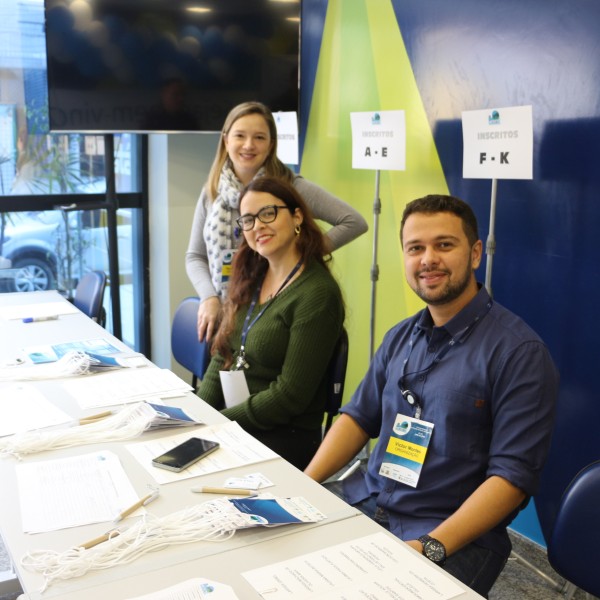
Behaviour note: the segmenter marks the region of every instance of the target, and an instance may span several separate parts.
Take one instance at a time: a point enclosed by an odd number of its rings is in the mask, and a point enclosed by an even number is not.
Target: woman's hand
[[[220,318],[221,302],[217,296],[212,296],[201,302],[198,310],[197,323],[198,338],[202,343],[205,339],[210,342],[218,326]]]

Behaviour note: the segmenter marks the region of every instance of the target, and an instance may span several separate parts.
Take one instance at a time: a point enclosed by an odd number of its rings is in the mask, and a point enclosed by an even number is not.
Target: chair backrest
[[[171,338],[171,347],[174,358],[181,365],[192,373],[192,387],[196,390],[198,379],[202,378],[210,360],[210,350],[209,345],[206,341],[202,342],[198,341],[197,324],[197,316],[200,300],[196,297],[188,297],[181,302],[175,312],[172,325]]]
[[[107,278],[105,272],[98,270],[87,272],[81,279],[76,288],[73,300],[73,304],[80,310],[95,321],[103,325],[103,300]]]
[[[328,379],[328,390],[325,409],[326,413],[326,420],[323,435],[327,433],[332,424],[334,418],[338,413],[342,403],[348,356],[349,344],[347,330],[343,328],[340,336],[329,364],[327,373]]]
[[[600,530],[600,460],[588,465],[577,474],[565,491],[562,498],[548,545],[548,559],[553,568],[575,586],[595,596],[600,596],[600,549],[596,539]]]

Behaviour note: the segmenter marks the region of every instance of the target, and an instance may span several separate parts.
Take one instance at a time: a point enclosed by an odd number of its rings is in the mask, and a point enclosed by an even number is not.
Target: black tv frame
[[[45,16],[49,117],[50,131],[58,133],[180,133],[220,131],[227,112],[238,103],[250,100],[262,101],[274,111],[298,111],[301,2],[273,2],[269,0],[202,0],[194,3],[214,10],[210,13],[194,13],[183,10],[190,5],[190,0],[89,0],[90,13],[79,14],[58,0],[45,0]],[[185,99],[179,114],[161,109],[161,87],[166,98],[169,88],[177,91],[170,96]]]

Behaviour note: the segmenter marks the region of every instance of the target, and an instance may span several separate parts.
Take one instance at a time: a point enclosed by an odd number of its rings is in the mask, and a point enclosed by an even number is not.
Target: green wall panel
[[[350,113],[389,110],[405,110],[407,132],[406,171],[381,172],[379,196],[382,206],[379,222],[378,251],[379,279],[376,286],[375,347],[380,343],[385,331],[423,306],[405,282],[399,238],[399,226],[402,210],[409,200],[431,193],[447,193],[448,190],[427,119],[390,0],[329,0],[302,160],[302,174],[342,198],[360,211],[370,224],[369,232],[334,254],[333,269],[342,286],[347,306],[347,326],[350,337],[350,354],[344,401],[349,399],[368,368],[369,354],[371,299],[371,268],[373,252],[373,206],[376,184],[376,171],[352,169],[352,147]]]

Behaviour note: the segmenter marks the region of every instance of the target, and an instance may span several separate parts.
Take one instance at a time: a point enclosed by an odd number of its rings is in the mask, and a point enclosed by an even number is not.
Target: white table
[[[42,576],[24,570],[19,564],[26,550],[39,549],[65,550],[101,535],[110,527],[104,523],[32,535],[22,532],[14,459],[0,460],[0,479],[2,486],[0,497],[0,531],[11,556],[26,598],[33,600],[51,598],[97,600],[120,600],[158,590],[193,577],[200,576],[231,585],[241,600],[260,600],[260,595],[241,577],[241,572],[260,567],[383,530],[375,523],[313,481],[280,457],[256,465],[168,484],[161,486],[160,497],[147,508],[152,513],[163,516],[210,497],[191,493],[191,486],[213,485],[224,478],[259,471],[277,485],[268,491],[279,497],[302,496],[328,517],[320,523],[270,528],[255,528],[239,531],[226,542],[200,542],[167,548],[144,556],[131,564],[89,573],[85,576],[55,583],[42,594],[38,591],[43,583]],[[121,350],[127,347],[81,313],[60,316],[59,320],[26,324],[20,320],[4,321],[0,318],[0,339],[6,340],[0,349],[0,362],[10,360],[22,347],[98,338],[107,339]],[[23,461],[37,461],[72,456],[107,448],[116,453],[140,497],[144,495],[150,477],[124,446],[129,442],[95,444],[29,455]],[[226,418],[190,393],[174,402],[195,418],[209,424],[226,422]],[[82,415],[77,403],[62,392],[59,380],[34,382],[47,397],[76,419]],[[0,307],[18,303],[54,302],[60,297],[51,291],[27,294],[0,294]],[[458,598],[471,600],[481,597],[460,583],[465,592]],[[173,430],[143,434],[145,439],[154,436],[173,435]],[[428,568],[432,563],[409,548]],[[409,547],[394,538],[403,552]]]

